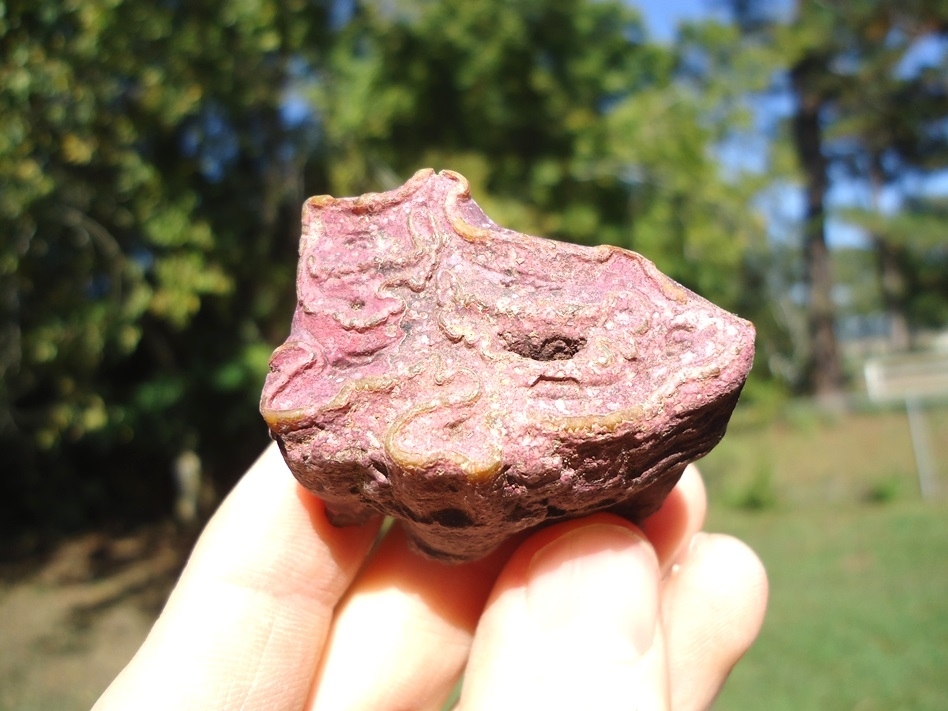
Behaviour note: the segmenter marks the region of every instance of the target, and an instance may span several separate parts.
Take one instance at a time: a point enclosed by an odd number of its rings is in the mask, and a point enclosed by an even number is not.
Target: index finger
[[[270,446],[258,459],[209,522],[165,608],[139,652],[100,699],[94,710],[112,709],[299,708],[304,704],[327,636],[335,606],[348,587],[367,554],[378,531],[379,522],[339,530],[328,523],[322,502],[302,489],[289,472],[276,446]]]

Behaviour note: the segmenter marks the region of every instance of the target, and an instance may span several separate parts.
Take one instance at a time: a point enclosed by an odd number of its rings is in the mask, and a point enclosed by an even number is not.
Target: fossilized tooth
[[[261,400],[262,413],[294,476],[324,501],[331,520],[338,525],[355,524],[378,512],[402,519],[414,546],[430,557],[458,561],[482,557],[512,534],[557,519],[606,509],[637,521],[658,509],[688,463],[705,454],[721,439],[753,360],[753,325],[719,308],[666,277],[641,255],[609,246],[584,247],[517,233],[493,224],[471,198],[467,181],[457,173],[421,170],[397,190],[353,198],[314,197],[305,202],[299,251],[298,302],[288,340],[274,352]]]

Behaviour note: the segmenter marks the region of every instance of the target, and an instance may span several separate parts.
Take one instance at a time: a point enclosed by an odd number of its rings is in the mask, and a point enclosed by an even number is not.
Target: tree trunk
[[[805,219],[803,229],[803,242],[808,293],[808,327],[810,339],[810,355],[806,370],[806,387],[819,398],[835,398],[843,392],[843,376],[835,331],[835,308],[832,298],[833,279],[830,264],[830,257],[825,236],[825,196],[828,188],[827,163],[823,150],[821,114],[826,99],[816,85],[819,78],[829,72],[823,58],[808,55],[792,69],[791,76],[796,102],[796,112],[794,118],[794,135],[796,151],[805,179]]]
[[[889,344],[893,351],[907,351],[911,346],[911,334],[904,304],[906,289],[906,282],[899,259],[899,250],[879,235],[872,235],[873,246],[876,254],[879,280],[889,333]]]
[[[908,319],[905,310],[906,280],[902,270],[899,248],[888,241],[885,235],[875,232],[871,236],[877,263],[877,270],[882,301],[888,323],[890,349],[897,351],[907,351],[911,345],[911,337]],[[884,180],[882,176],[881,155],[873,154],[870,164],[870,180],[872,195],[872,206],[876,213],[881,215],[880,197]]]

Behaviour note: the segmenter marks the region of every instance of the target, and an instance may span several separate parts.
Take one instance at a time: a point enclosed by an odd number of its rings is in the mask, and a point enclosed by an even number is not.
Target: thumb
[[[575,709],[668,708],[668,679],[659,614],[660,571],[653,547],[635,527],[613,515],[601,514],[542,530],[521,546],[501,573],[476,633],[460,701],[464,711],[511,708]]]

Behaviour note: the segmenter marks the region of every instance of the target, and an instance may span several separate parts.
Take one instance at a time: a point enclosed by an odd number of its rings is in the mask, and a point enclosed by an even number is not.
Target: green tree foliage
[[[292,148],[304,139],[280,118],[290,61],[301,46],[317,50],[325,29],[325,9],[308,2],[259,1],[139,3],[108,0],[0,2],[0,255],[2,326],[0,337],[0,434],[6,459],[0,496],[13,510],[1,517],[8,524],[25,518],[78,519],[117,503],[152,511],[164,505],[170,484],[168,464],[183,447],[217,448],[217,463],[247,456],[248,424],[266,353],[260,331],[273,333],[272,313],[285,304],[299,198]],[[264,441],[257,426],[252,447]]]

